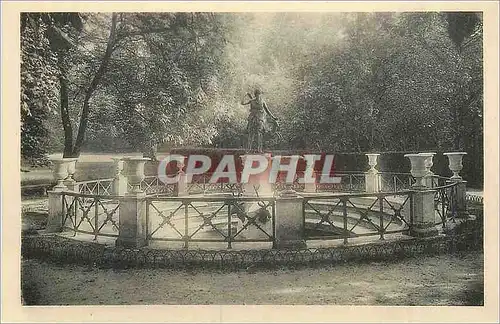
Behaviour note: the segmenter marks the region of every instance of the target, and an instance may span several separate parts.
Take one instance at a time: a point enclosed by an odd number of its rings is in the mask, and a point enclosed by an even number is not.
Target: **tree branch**
[[[105,73],[109,63],[112,54],[114,49],[114,44],[116,40],[117,14],[113,12],[109,39],[107,45],[105,53],[102,59],[101,63],[88,88],[85,95],[82,112],[79,125],[78,132],[75,144],[73,151],[73,156],[78,157],[80,153],[81,147],[84,141],[84,137],[87,126],[89,113],[90,113],[90,106],[89,102],[93,94],[103,77]]]

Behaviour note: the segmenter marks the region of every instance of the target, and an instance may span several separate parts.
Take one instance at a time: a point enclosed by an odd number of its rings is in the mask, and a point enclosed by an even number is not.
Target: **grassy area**
[[[26,304],[34,305],[165,304],[248,304],[385,305],[483,305],[483,255],[479,252],[469,252],[463,254],[413,258],[391,263],[384,262],[361,264],[346,264],[333,267],[251,271],[223,272],[198,270],[180,271],[161,269],[132,269],[122,270],[89,268],[73,265],[59,265],[33,260],[23,260],[22,265],[22,282],[23,294]]]

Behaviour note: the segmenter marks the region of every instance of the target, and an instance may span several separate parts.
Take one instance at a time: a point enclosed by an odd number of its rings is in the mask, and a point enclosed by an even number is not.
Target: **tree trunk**
[[[61,71],[61,76],[59,77],[60,89],[60,105],[62,122],[64,133],[64,148],[63,157],[66,158],[73,157],[73,132],[68,107],[68,86],[66,76],[66,72],[63,68]]]
[[[73,148],[72,155],[77,158],[80,154],[82,145],[83,145],[85,136],[85,132],[87,127],[90,110],[90,100],[93,94],[100,82],[105,73],[115,46],[116,40],[116,36],[117,14],[113,12],[112,16],[112,20],[110,34],[107,44],[106,50],[98,70],[94,76],[90,85],[86,92],[83,105],[82,114],[80,120],[77,137]]]

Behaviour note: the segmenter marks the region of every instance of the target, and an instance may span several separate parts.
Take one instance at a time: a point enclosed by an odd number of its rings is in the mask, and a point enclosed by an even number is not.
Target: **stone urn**
[[[68,166],[69,162],[67,159],[61,158],[57,158],[51,160],[54,166],[53,171],[54,177],[57,182],[56,187],[55,185],[54,190],[59,191],[61,191],[67,188],[64,183],[64,181],[68,176]]]
[[[78,159],[79,158],[64,158],[68,163],[68,176],[66,180],[71,183],[75,183],[74,175],[76,171],[76,163]]]
[[[177,174],[184,174],[185,172],[186,165],[185,160],[186,162],[186,157],[184,156],[179,156],[184,160],[182,161],[176,161],[176,168]]]
[[[123,159],[124,163],[124,171],[127,178],[129,182],[132,187],[131,193],[142,193],[141,186],[140,188],[141,183],[145,178],[144,169],[146,161],[150,161],[150,158],[136,157],[127,157]]]
[[[467,154],[466,152],[447,152],[449,153],[444,153],[442,154],[447,156],[449,161],[449,167],[452,172],[453,172],[453,177],[452,175],[451,180],[462,180],[462,177],[458,173],[462,170],[463,166],[462,162],[463,156]]]
[[[433,165],[433,156],[437,153],[431,152],[424,152],[419,154],[426,157],[425,162],[426,174],[423,181],[425,186],[432,188],[434,187],[434,177],[433,179],[434,174],[431,170],[431,169]]]
[[[378,163],[378,156],[381,154],[369,153],[365,155],[368,157],[368,163],[370,167],[371,168],[367,171],[370,173],[376,173],[379,171],[376,169],[375,168]]]
[[[427,171],[425,162],[428,157],[429,156],[418,154],[406,154],[403,156],[409,158],[409,159],[411,163],[411,172],[412,176],[416,178],[416,181],[413,187],[426,187],[423,183],[423,179],[426,175]]]
[[[430,176],[434,175],[431,169],[433,165],[433,156],[437,154],[433,152],[425,152],[423,153],[419,153],[420,155],[425,156],[426,156],[425,163],[426,172],[429,177],[430,174]]]

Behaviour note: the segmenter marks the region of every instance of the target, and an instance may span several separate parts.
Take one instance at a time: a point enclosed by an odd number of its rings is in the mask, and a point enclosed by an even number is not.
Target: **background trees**
[[[327,150],[335,153],[377,151],[466,150],[470,155],[463,171],[482,182],[483,135],[482,122],[482,17],[476,13],[429,12],[425,13],[263,13],[256,14],[180,13],[47,14],[24,14],[21,39],[22,51],[22,156],[39,161],[47,150],[64,152],[65,156],[77,156],[83,150],[97,151],[138,150],[147,154],[157,145],[163,150],[177,146],[243,147],[248,109],[238,104],[246,92],[260,87],[272,112],[280,118],[282,138],[270,137],[267,143],[269,148]]]

